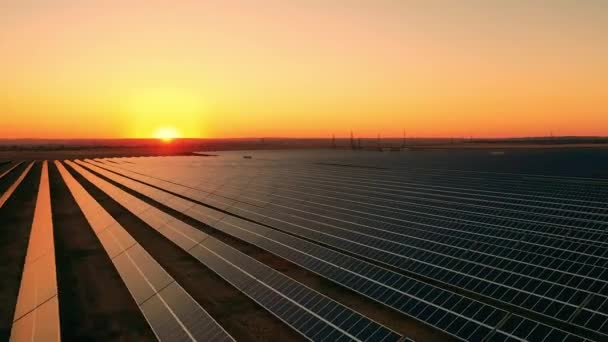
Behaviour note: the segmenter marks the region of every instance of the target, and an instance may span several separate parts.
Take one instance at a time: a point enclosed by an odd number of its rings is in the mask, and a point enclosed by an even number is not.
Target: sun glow
[[[203,136],[204,118],[205,109],[199,94],[190,89],[166,86],[168,87],[145,89],[132,90],[124,100],[123,111],[130,124],[130,135],[137,138],[148,138],[152,137],[167,141],[177,138],[190,138]]]
[[[161,127],[155,132],[154,137],[164,142],[171,142],[173,139],[181,137],[179,133],[175,128],[171,127]]]

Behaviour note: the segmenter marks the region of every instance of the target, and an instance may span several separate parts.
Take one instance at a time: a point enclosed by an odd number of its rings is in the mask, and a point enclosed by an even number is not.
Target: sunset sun
[[[171,127],[161,127],[155,132],[154,137],[164,142],[171,142],[173,139],[181,137],[179,133],[175,128]]]

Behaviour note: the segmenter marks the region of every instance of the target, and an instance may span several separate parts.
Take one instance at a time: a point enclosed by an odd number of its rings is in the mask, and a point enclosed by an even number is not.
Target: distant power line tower
[[[406,131],[404,128],[403,133],[402,144],[402,148],[405,148],[407,143],[406,136]]]
[[[350,135],[350,139],[351,149],[355,149],[356,148],[354,138],[353,132],[351,129]]]
[[[333,134],[332,137],[332,148],[336,149],[335,148],[337,147],[336,144],[335,134]]]

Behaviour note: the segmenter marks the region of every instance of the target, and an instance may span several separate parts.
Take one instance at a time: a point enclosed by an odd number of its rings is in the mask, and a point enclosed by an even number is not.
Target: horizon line
[[[573,138],[608,138],[608,135],[542,135],[520,136],[478,136],[472,135],[464,136],[460,135],[448,136],[424,136],[406,135],[405,139],[463,139],[468,140],[472,139],[481,140],[512,139],[533,139],[550,138],[554,139]],[[309,136],[293,137],[271,136],[250,136],[246,137],[176,137],[171,140],[248,140],[271,139],[296,140],[302,140],[304,139],[313,140],[351,139],[351,136]],[[151,137],[142,137],[138,138],[124,137],[91,137],[87,138],[79,137],[60,138],[42,137],[12,138],[0,137],[0,141],[39,140],[160,140],[159,138]],[[405,136],[384,136],[380,135],[380,139],[403,139]],[[378,136],[364,136],[357,137],[355,134],[354,138],[359,139],[366,139],[377,140]]]

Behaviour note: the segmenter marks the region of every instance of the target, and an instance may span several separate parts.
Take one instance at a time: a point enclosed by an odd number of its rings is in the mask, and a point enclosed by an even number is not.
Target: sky
[[[351,129],[358,136],[400,136],[405,129],[409,136],[446,137],[488,137],[566,135],[608,135],[608,1],[600,0],[245,0],[96,0],[0,0],[0,138],[143,138],[170,135],[185,137],[310,137],[349,136]]]

